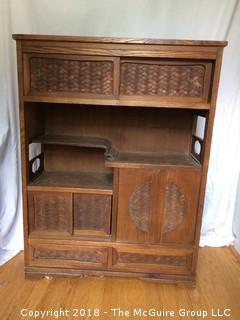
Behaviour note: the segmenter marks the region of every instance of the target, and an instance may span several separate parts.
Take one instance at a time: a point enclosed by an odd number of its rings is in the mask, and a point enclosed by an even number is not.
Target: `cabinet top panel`
[[[200,40],[179,40],[171,39],[137,38],[100,37],[86,36],[77,36],[55,35],[44,35],[22,34],[13,34],[13,39],[18,40],[26,40],[49,41],[73,42],[82,42],[89,43],[87,42],[96,43],[119,43],[142,44],[162,45],[185,46],[204,46],[223,47],[227,46],[228,41],[222,41]]]

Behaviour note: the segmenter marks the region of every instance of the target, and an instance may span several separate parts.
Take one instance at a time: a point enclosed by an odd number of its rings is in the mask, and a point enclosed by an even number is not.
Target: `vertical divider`
[[[115,168],[114,167],[113,185],[112,205],[111,214],[111,229],[110,227],[111,240],[114,241],[116,240],[117,226],[118,204],[118,200],[119,176],[119,169]]]
[[[113,82],[113,94],[116,99],[119,99],[120,83],[120,59],[121,58],[117,57],[113,59],[114,63],[114,67]]]
[[[70,233],[73,237],[74,233],[74,193],[71,193],[71,205],[72,203],[71,208],[70,224]]]

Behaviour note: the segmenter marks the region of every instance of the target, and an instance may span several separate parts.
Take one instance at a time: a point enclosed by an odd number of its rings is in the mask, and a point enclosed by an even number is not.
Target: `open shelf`
[[[108,167],[115,167],[122,168],[120,167],[129,168],[140,168],[145,167],[168,166],[178,166],[185,167],[183,166],[190,167],[188,166],[199,168],[201,167],[201,164],[193,158],[190,154],[188,155],[180,154],[176,155],[164,154],[161,155],[157,154],[142,153],[126,152],[119,152],[115,159],[112,161],[106,161],[105,164]]]
[[[112,183],[113,179],[112,174],[108,173],[104,173],[86,172],[80,173],[58,172],[51,172],[43,171],[39,176],[29,183],[28,188],[29,191],[45,190],[47,188],[52,188],[56,191],[60,191],[56,189],[64,189],[64,191],[72,191],[72,189],[79,189],[73,191],[79,191],[89,193],[95,193],[112,194]]]
[[[117,152],[112,146],[112,144],[110,140],[103,138],[96,137],[82,136],[76,136],[45,134],[47,135],[42,135],[35,138],[30,141],[34,142],[51,145],[57,145],[74,146],[92,148],[99,148],[105,150],[104,154],[106,158],[110,160],[114,158]]]
[[[36,142],[47,145],[56,145],[73,146],[91,148],[96,148],[105,150],[104,154],[106,161],[105,163],[106,167],[135,167],[156,166],[160,165],[173,166],[186,166],[201,167],[200,163],[189,154],[188,155],[184,154],[169,154],[130,152],[120,151],[115,148],[110,140],[104,138],[85,136],[75,136],[61,135],[47,134],[36,137],[30,141],[32,142]]]

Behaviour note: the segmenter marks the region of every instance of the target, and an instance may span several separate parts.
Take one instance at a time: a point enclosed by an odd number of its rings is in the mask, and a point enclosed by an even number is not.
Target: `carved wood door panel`
[[[200,170],[193,168],[170,168],[162,167],[161,169],[152,170],[124,169],[120,170],[119,183],[118,220],[117,225],[117,240],[129,242],[144,242],[177,244],[189,244],[193,243],[195,230],[195,223],[198,200],[200,180]]]
[[[200,170],[193,168],[172,168],[162,171],[159,180],[163,190],[162,196],[160,196],[161,200],[160,214],[161,216],[161,228],[157,228],[155,233],[156,235],[156,241],[160,243],[183,244],[190,244],[194,242],[195,224],[199,194],[200,178],[201,175]]]
[[[158,170],[121,169],[119,176],[118,214],[117,229],[117,240],[129,242],[151,242],[154,240],[154,236],[153,232],[154,226],[153,215],[155,208],[154,193],[157,189],[157,178]]]

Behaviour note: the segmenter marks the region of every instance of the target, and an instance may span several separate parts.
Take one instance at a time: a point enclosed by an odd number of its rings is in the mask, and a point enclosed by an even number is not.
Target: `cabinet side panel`
[[[25,266],[29,266],[29,255],[28,234],[29,230],[28,229],[28,219],[27,192],[28,170],[27,171],[28,155],[28,144],[26,128],[26,122],[24,106],[23,93],[23,76],[24,72],[23,65],[22,42],[21,39],[16,42],[17,52],[17,63],[18,85],[19,109],[20,133],[21,155],[21,164],[22,186],[22,197],[23,209],[24,245],[24,254]]]
[[[200,236],[203,209],[207,178],[208,169],[209,163],[210,152],[214,121],[216,105],[221,68],[223,50],[222,48],[218,50],[217,57],[215,63],[214,71],[214,75],[212,81],[212,90],[211,103],[210,101],[211,106],[209,114],[207,116],[207,123],[205,131],[205,137],[206,135],[205,142],[203,148],[203,159],[202,176],[200,190],[199,203],[197,217],[196,225],[195,240],[196,248],[194,253],[193,264],[193,272],[196,268],[197,261],[198,255],[198,247]]]

